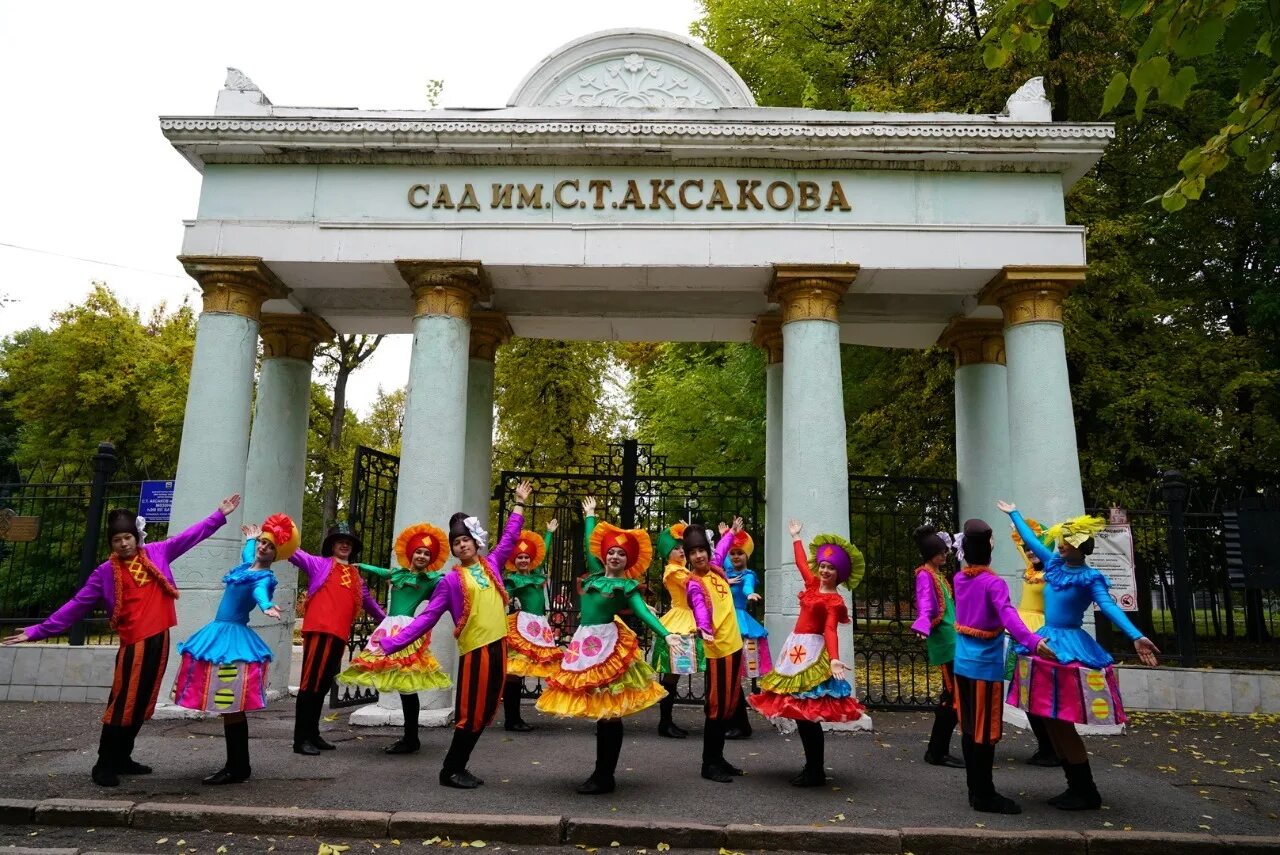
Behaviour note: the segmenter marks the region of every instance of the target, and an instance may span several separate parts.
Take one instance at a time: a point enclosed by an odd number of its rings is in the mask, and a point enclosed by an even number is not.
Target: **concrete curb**
[[[1009,855],[1031,851],[1041,855],[1195,855],[1211,849],[1235,855],[1280,855],[1280,836],[1187,834],[1152,831],[1000,831],[964,828],[919,828],[885,829],[848,827],[713,825],[671,820],[633,820],[606,818],[357,811],[223,806],[164,802],[58,799],[39,801],[0,799],[0,825],[116,826],[148,830],[203,830],[215,832],[281,832],[302,836],[326,835],[341,838],[447,838],[533,845],[636,846],[655,848],[659,842],[678,848],[855,853],[875,855]],[[74,855],[91,850],[0,848],[0,855]]]

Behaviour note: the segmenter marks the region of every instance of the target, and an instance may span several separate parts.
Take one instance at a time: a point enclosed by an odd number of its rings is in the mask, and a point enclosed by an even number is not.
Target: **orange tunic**
[[[308,600],[302,628],[303,633],[326,633],[345,640],[349,638],[351,626],[361,607],[362,589],[357,567],[335,561],[323,584]]]
[[[122,597],[116,627],[122,645],[130,645],[165,631],[177,624],[175,598],[144,570],[140,562],[135,560],[123,568],[116,568],[115,572],[123,574],[117,587]]]

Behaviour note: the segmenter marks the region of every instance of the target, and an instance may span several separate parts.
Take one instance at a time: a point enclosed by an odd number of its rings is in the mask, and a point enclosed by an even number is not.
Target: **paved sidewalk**
[[[678,709],[677,718],[695,733],[685,742],[657,737],[653,711],[629,719],[616,794],[593,798],[578,796],[572,790],[589,772],[595,747],[591,724],[549,720],[526,707],[526,717],[540,729],[530,734],[506,734],[499,726],[483,736],[470,767],[488,783],[474,792],[442,789],[434,780],[450,732],[422,730],[423,750],[417,755],[390,758],[381,752],[399,730],[349,728],[344,714],[323,725],[325,734],[339,749],[314,758],[290,752],[291,710],[287,705],[251,716],[253,780],[241,786],[203,787],[198,779],[221,766],[224,754],[219,720],[151,722],[141,731],[136,758],[157,768],[154,775],[132,778],[110,791],[89,782],[101,712],[95,704],[0,703],[0,740],[11,766],[0,782],[0,798],[73,798],[358,810],[545,815],[832,827],[896,828],[929,826],[991,829],[1132,830],[1267,835],[1280,835],[1280,739],[1276,716],[1138,715],[1130,735],[1088,741],[1106,810],[1066,814],[1043,803],[1065,787],[1060,771],[1024,766],[1032,744],[1027,733],[1010,728],[998,754],[997,787],[1023,804],[1024,814],[1012,817],[977,814],[966,805],[963,771],[932,768],[921,761],[930,715],[877,712],[875,734],[828,735],[829,788],[798,791],[785,783],[802,765],[799,742],[758,724],[754,739],[729,744],[728,757],[749,773],[729,786],[703,781],[698,775],[700,713],[695,709]]]

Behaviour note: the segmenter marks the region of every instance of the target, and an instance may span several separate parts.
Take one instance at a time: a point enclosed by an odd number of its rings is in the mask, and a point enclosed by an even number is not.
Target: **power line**
[[[187,277],[171,273],[167,273],[110,262],[61,253],[47,250],[0,241],[0,246],[33,253],[94,264],[157,276],[167,277],[185,280]]]

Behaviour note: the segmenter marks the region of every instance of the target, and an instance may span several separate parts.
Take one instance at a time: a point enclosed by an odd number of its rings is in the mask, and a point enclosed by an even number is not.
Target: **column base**
[[[852,722],[824,722],[822,725],[824,731],[830,733],[851,734],[864,732],[869,733],[874,731],[872,718],[869,714],[865,714],[859,719]]]
[[[348,720],[349,725],[364,727],[393,726],[402,726],[404,721],[403,710],[399,707],[397,699],[397,706],[393,709],[384,707],[379,704],[367,704],[356,709]],[[420,727],[446,727],[452,723],[453,711],[452,707],[436,709],[423,709],[419,711],[418,722]]]

